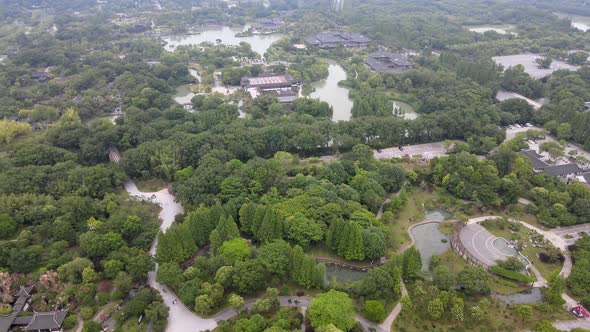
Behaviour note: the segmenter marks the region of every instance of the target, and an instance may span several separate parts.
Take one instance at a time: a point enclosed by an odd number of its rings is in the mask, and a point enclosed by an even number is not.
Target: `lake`
[[[283,34],[256,35],[245,37],[236,37],[235,35],[249,28],[249,26],[248,25],[241,27],[230,27],[226,26],[212,27],[204,27],[199,34],[183,35],[176,35],[165,37],[162,39],[168,43],[163,47],[168,51],[173,52],[178,46],[185,45],[197,45],[203,42],[209,42],[215,44],[217,39],[220,39],[222,44],[236,46],[243,42],[249,43],[254,51],[262,55],[267,51],[271,44],[283,37]]]
[[[419,114],[417,114],[412,106],[404,102],[396,100],[393,100],[393,115],[398,116],[408,120],[413,120],[417,118]]]
[[[567,18],[571,20],[571,25],[572,27],[582,31],[586,32],[590,30],[590,17],[563,13],[556,13],[557,16],[561,18]]]
[[[520,64],[524,66],[526,72],[532,77],[538,79],[545,77],[560,69],[566,69],[575,71],[580,67],[567,64],[566,62],[558,60],[552,60],[551,68],[545,69],[541,69],[535,61],[538,58],[542,58],[543,54],[529,53],[524,53],[520,54],[503,56],[496,56],[492,58],[495,62],[502,65],[506,69]]]
[[[316,90],[309,96],[312,98],[316,98],[326,102],[333,108],[333,114],[332,119],[334,122],[341,121],[349,121],[351,117],[351,113],[353,102],[349,97],[349,90],[338,85],[338,82],[346,80],[347,76],[346,72],[339,64],[332,60],[326,60],[329,65],[328,69],[329,73],[328,78],[312,83],[312,85]]]

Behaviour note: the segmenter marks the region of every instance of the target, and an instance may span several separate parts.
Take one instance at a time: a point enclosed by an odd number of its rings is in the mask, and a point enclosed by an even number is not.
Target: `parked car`
[[[576,306],[571,309],[571,312],[578,318],[590,317],[590,315],[586,309],[584,307],[580,306]]]

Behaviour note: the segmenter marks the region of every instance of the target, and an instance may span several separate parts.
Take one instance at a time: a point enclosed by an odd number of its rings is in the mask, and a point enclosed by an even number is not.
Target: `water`
[[[393,102],[393,114],[404,118],[405,119],[411,120],[415,119],[419,116],[418,115],[415,111],[412,106],[404,102],[395,100]],[[395,114],[397,110],[399,113]]]
[[[543,302],[543,296],[540,288],[531,288],[531,289],[518,293],[506,295],[495,295],[496,298],[505,303],[515,305],[531,303],[538,303]]]
[[[182,105],[182,104],[186,104],[191,102],[191,100],[196,94],[192,92],[191,88],[191,84],[184,84],[186,85],[181,85],[176,88],[176,92],[173,96],[173,99],[178,103]]]
[[[326,264],[326,278],[329,283],[334,277],[338,282],[345,283],[357,281],[363,279],[367,276],[367,272],[365,271],[354,270],[349,268],[330,264]]]
[[[448,251],[450,247],[449,237],[440,231],[438,222],[419,225],[414,227],[409,231],[415,240],[415,245],[420,253],[422,262],[422,271],[428,271],[429,267],[430,257],[435,254],[439,255]],[[447,240],[444,242],[440,240]]]
[[[221,39],[221,44],[237,46],[242,42],[249,43],[254,51],[263,56],[271,45],[271,44],[283,37],[283,34],[256,35],[245,37],[236,37],[235,35],[249,28],[247,25],[243,27],[230,27],[226,26],[218,27],[206,27],[202,29],[200,34],[190,35],[173,35],[162,39],[168,43],[163,47],[168,51],[173,52],[177,46],[184,45],[197,45],[203,42],[208,42],[216,44],[217,39]]]
[[[542,58],[544,55],[532,53],[523,53],[512,55],[491,57],[495,62],[502,65],[506,69],[520,64],[524,66],[526,72],[532,77],[538,79],[545,77],[560,69],[566,69],[575,71],[580,67],[567,64],[566,62],[558,60],[553,60],[550,68],[546,69],[541,69],[535,61],[538,58]]]
[[[494,31],[500,34],[504,34],[513,33],[511,32],[507,31],[513,27],[509,26],[478,26],[476,27],[468,27],[468,30],[474,32],[483,34],[484,33],[488,31]]]
[[[312,83],[312,85],[316,90],[309,96],[312,98],[316,98],[326,102],[333,108],[333,112],[332,121],[350,121],[353,102],[348,95],[349,91],[346,88],[338,86],[339,81],[346,80],[347,76],[345,70],[337,63],[331,60],[326,60],[329,65],[328,69],[329,73],[328,78]]]
[[[567,18],[571,20],[571,25],[574,29],[575,28],[584,32],[586,32],[590,30],[590,17],[586,16],[576,15],[561,13],[556,13],[557,16],[561,18]]]
[[[430,210],[427,210],[424,217],[423,221],[436,221],[441,222],[451,217],[451,215],[448,211],[441,209],[434,209]]]

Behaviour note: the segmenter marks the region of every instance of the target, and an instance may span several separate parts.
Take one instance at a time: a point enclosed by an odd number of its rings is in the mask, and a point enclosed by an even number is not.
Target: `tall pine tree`
[[[338,250],[338,254],[348,260],[362,260],[365,258],[364,251],[364,247],[362,235],[362,231],[360,225],[354,222],[349,222],[345,224],[342,236],[339,242]]]

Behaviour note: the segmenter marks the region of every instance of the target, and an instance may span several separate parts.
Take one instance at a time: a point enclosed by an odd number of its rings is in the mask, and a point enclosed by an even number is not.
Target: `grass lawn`
[[[139,180],[134,180],[139,190],[143,192],[156,192],[168,187],[169,184],[165,181],[161,179],[155,178],[151,179]]]
[[[456,274],[460,272],[468,266],[469,266],[462,257],[459,256],[454,250],[450,249],[450,250],[443,254],[439,256],[441,259],[439,265],[448,267],[450,271]]]
[[[411,240],[408,231],[408,229],[411,225],[422,221],[425,213],[424,203],[434,199],[438,196],[437,192],[433,190],[432,192],[419,188],[408,193],[408,199],[407,203],[398,213],[394,218],[394,221],[388,225],[390,230],[389,245],[387,254],[392,255],[401,247],[406,244],[409,244]]]
[[[488,297],[491,303],[482,321],[476,321],[472,316],[470,312],[470,308],[477,305],[478,297],[465,297],[464,322],[454,321],[448,309],[439,320],[433,320],[428,316],[427,307],[427,303],[420,303],[414,299],[414,309],[409,311],[403,311],[392,325],[392,331],[412,332],[433,331],[484,331],[488,332],[521,331],[528,329],[536,322],[542,320],[556,321],[557,320],[572,320],[572,315],[565,310],[559,309],[555,312],[543,312],[540,304],[532,304],[533,308],[533,316],[529,321],[524,321],[516,315],[515,307],[493,299]],[[413,293],[413,285],[409,285],[410,298],[416,299]]]

